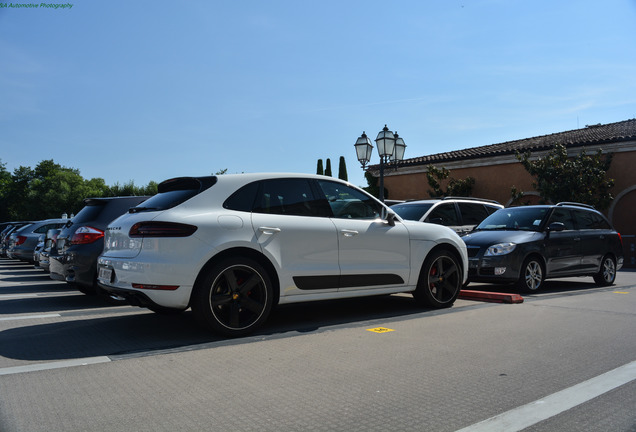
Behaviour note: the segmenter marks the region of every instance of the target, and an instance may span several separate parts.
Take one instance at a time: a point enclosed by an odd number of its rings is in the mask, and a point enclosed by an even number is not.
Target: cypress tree
[[[320,175],[324,175],[323,164],[323,163],[322,159],[318,159],[317,164],[317,169],[316,174]]]
[[[332,176],[331,163],[329,158],[327,158],[326,161],[326,166],[324,175],[328,176]]]
[[[339,163],[339,169],[338,178],[345,181],[348,181],[347,169],[346,168],[345,160],[344,156],[340,156]]]

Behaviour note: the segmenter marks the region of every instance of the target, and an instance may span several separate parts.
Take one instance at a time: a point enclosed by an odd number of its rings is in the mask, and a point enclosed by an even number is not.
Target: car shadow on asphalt
[[[0,303],[0,317],[17,314],[50,313],[68,313],[70,311],[89,309],[101,309],[107,307],[113,307],[97,296],[91,296],[85,295],[75,290],[76,295],[44,296],[10,299],[3,299]],[[60,294],[65,294],[69,291],[65,291]]]
[[[492,292],[520,294],[524,297],[537,296],[553,294],[581,293],[588,289],[601,288],[609,288],[607,287],[600,287],[595,283],[591,277],[581,277],[579,278],[557,279],[549,279],[544,281],[544,285],[537,293],[526,293],[522,292],[512,284],[497,284],[475,283],[470,283],[465,289],[470,290]]]
[[[70,321],[32,325],[0,331],[0,357],[30,361],[47,361],[100,356],[122,356],[138,353],[150,354],[158,351],[186,349],[196,349],[198,345],[226,341],[234,343],[251,342],[255,338],[285,336],[294,334],[314,332],[328,326],[358,323],[422,313],[428,311],[417,305],[412,298],[405,296],[384,296],[334,301],[326,301],[278,306],[272,313],[265,325],[250,337],[230,340],[210,333],[196,323],[190,311],[174,315],[161,315],[140,308],[138,312],[130,311],[118,316],[82,318]],[[54,299],[48,297],[48,308],[27,307],[32,312],[52,312],[57,308],[49,302]],[[78,301],[66,296],[58,300],[67,303],[63,306],[68,310],[70,301]],[[88,304],[89,300],[84,300],[83,305]]]

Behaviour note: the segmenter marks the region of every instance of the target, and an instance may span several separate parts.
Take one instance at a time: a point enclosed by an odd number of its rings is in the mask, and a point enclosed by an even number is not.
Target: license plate
[[[103,282],[108,282],[109,284],[112,280],[113,275],[113,271],[112,269],[104,268],[100,268],[99,270],[98,279]]]

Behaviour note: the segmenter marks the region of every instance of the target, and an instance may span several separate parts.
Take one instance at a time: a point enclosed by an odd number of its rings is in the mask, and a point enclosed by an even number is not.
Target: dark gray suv
[[[99,291],[96,284],[97,272],[97,259],[103,249],[104,241],[104,232],[110,222],[147,199],[147,196],[132,196],[128,197],[88,198],[83,201],[85,205],[79,213],[64,225],[57,237],[55,247],[51,249],[49,260],[50,278],[67,282],[85,294],[94,294]]]
[[[470,233],[462,237],[467,246],[469,258],[469,273],[468,280],[477,282],[516,283],[519,289],[526,292],[533,292],[541,288],[545,279],[570,276],[592,276],[597,284],[606,286],[614,283],[617,271],[623,266],[622,238],[603,215],[592,207],[575,203],[560,203],[555,205],[538,205],[507,208],[497,211],[483,221]]]

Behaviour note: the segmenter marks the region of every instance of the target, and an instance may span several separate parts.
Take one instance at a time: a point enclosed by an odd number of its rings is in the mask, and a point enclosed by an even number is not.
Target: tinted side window
[[[422,218],[427,211],[432,207],[433,203],[427,203],[423,204],[399,204],[391,206],[391,209],[404,219],[418,221]]]
[[[426,219],[426,222],[437,223],[446,226],[455,226],[460,225],[455,208],[455,205],[452,203],[444,203],[446,204],[441,204],[434,208]]]
[[[566,230],[574,230],[575,226],[574,219],[570,210],[562,208],[555,208],[548,222],[548,224],[555,222],[560,222],[564,224]]]
[[[65,225],[65,223],[50,223],[52,224],[47,224],[42,226],[34,231],[34,233],[42,234],[46,233],[49,229],[59,228]]]
[[[224,208],[238,211],[251,212],[254,205],[255,200],[259,185],[259,182],[254,182],[242,187],[231,195],[223,204]]]
[[[483,205],[478,203],[472,203],[458,202],[460,212],[464,225],[477,225],[484,219],[488,216],[488,213]]]
[[[310,181],[306,179],[280,179],[266,180],[261,182],[254,207],[253,212],[273,214],[303,216],[325,216],[324,206],[319,199],[316,199],[312,190]]]
[[[359,191],[339,183],[319,180],[318,183],[333,213],[333,217],[347,219],[375,219],[381,216],[382,209],[382,205],[367,195]]]
[[[485,207],[489,215],[495,212],[501,208],[499,207],[489,205],[485,205]]]
[[[603,217],[598,214],[594,212],[582,210],[575,210],[576,219],[579,229],[611,229],[609,224]]]

